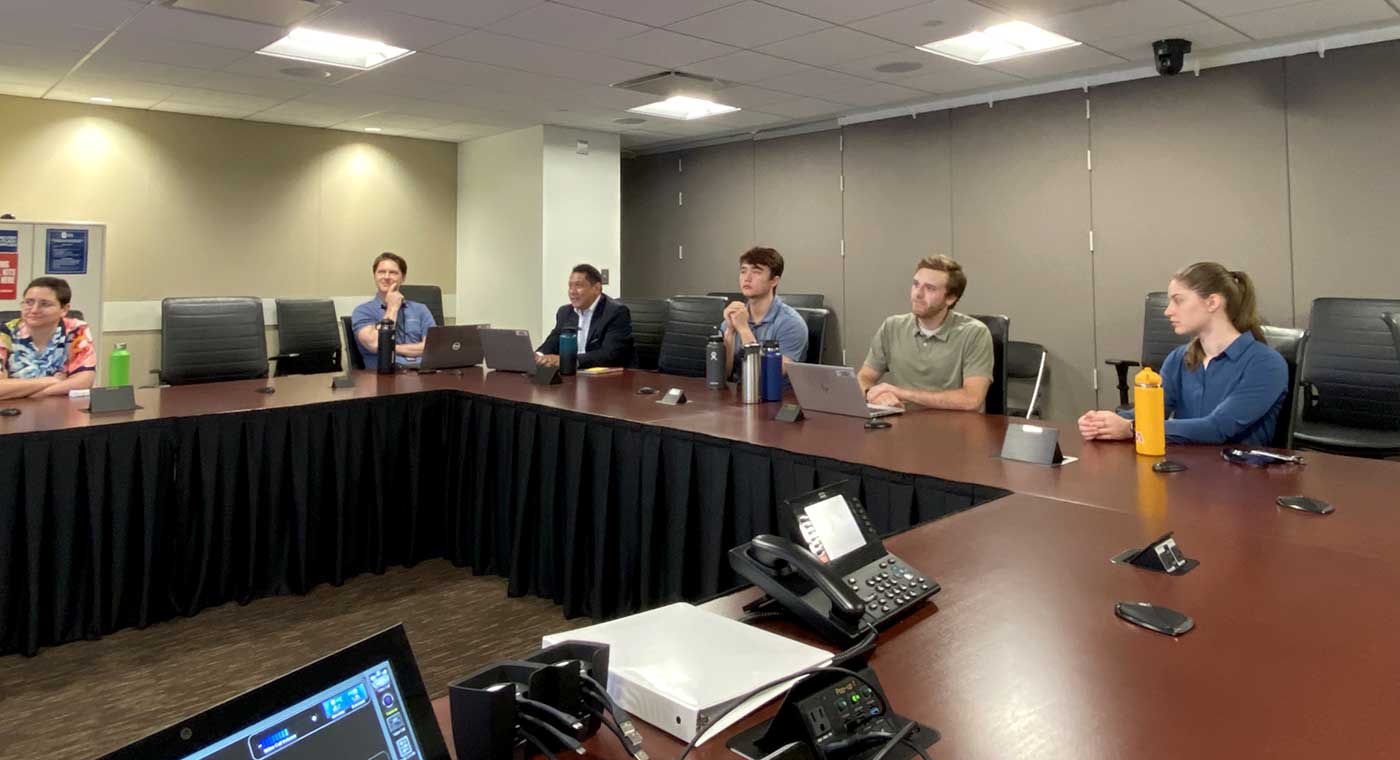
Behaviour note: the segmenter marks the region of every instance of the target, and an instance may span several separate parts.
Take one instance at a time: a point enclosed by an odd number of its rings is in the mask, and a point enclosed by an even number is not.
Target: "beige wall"
[[[368,262],[381,250],[395,250],[409,258],[411,281],[440,284],[449,294],[455,281],[456,146],[445,143],[177,114],[0,96],[0,210],[24,219],[96,221],[107,224],[104,289],[105,301],[154,302],[167,296],[246,295],[265,297],[331,297],[372,291]],[[159,333],[125,331],[110,322],[104,324],[103,357],[117,340],[129,342],[133,355],[133,379],[143,380],[146,367],[159,366]]]
[[[1172,272],[1196,260],[1215,260],[1250,272],[1259,287],[1262,314],[1270,324],[1305,326],[1313,297],[1395,297],[1400,294],[1393,244],[1400,220],[1393,210],[1400,188],[1396,164],[1400,43],[1386,43],[1202,71],[1200,75],[1145,79],[1076,91],[855,125],[843,129],[844,150],[825,133],[767,141],[735,143],[634,159],[624,165],[623,259],[629,296],[661,296],[710,289],[732,277],[732,258],[750,229],[824,231],[837,213],[847,252],[839,281],[820,283],[831,303],[845,294],[839,319],[848,365],[861,363],[869,337],[884,316],[907,309],[907,284],[913,261],[930,252],[949,252],[967,267],[970,283],[964,311],[1010,315],[1012,339],[1043,343],[1050,353],[1049,418],[1068,422],[1089,405],[1116,405],[1115,380],[1103,360],[1139,356],[1144,295],[1165,288]],[[839,204],[763,204],[751,189],[835,186],[845,177]],[[684,207],[676,208],[676,188],[687,189]],[[676,244],[685,243],[685,261],[676,259]]]
[[[538,126],[461,143],[458,152],[457,322],[465,324],[487,322],[497,327],[530,329],[532,339],[542,339],[541,326],[542,219],[543,207],[543,127]]]

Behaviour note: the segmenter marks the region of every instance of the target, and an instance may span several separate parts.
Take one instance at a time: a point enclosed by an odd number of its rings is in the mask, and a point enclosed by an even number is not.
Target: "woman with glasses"
[[[1166,415],[1165,429],[1167,441],[1175,443],[1237,443],[1267,447],[1273,437],[1287,389],[1287,364],[1281,355],[1264,342],[1253,283],[1245,272],[1230,271],[1218,263],[1203,262],[1186,267],[1174,276],[1168,287],[1168,305],[1164,312],[1178,335],[1193,336],[1189,343],[1170,352],[1161,369]],[[1134,436],[1132,416],[1105,411],[1089,411],[1077,423],[1085,440],[1129,439]]]
[[[65,280],[53,277],[41,277],[32,281],[24,291],[19,318],[0,324],[0,399],[61,395],[66,395],[70,390],[90,388],[94,382],[96,366],[96,352],[85,321],[68,317],[71,289]]]

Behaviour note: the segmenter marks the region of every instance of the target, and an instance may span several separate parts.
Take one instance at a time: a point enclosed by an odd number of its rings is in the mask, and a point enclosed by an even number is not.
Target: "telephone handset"
[[[790,538],[762,535],[729,551],[730,563],[736,572],[765,591],[769,597],[804,620],[826,638],[848,645],[860,639],[868,629],[883,626],[906,613],[938,591],[940,586],[888,552],[857,498],[843,495],[840,483],[789,499],[780,508]]]

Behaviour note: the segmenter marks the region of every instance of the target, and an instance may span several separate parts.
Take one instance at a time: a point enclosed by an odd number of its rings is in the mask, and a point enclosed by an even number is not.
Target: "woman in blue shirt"
[[[1245,272],[1234,272],[1217,263],[1205,262],[1191,265],[1175,274],[1168,288],[1169,304],[1164,312],[1178,335],[1193,335],[1191,342],[1170,352],[1161,369],[1167,418],[1165,425],[1166,439],[1173,443],[1238,443],[1260,446],[1270,445],[1287,391],[1287,365],[1282,356],[1265,343],[1257,313],[1255,288]],[[1133,438],[1132,415],[1105,411],[1089,411],[1077,423],[1085,440],[1113,440]]]

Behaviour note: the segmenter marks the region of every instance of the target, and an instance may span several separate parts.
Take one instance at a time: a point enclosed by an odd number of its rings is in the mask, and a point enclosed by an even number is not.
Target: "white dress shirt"
[[[587,309],[581,310],[575,308],[574,311],[578,318],[578,329],[577,334],[578,344],[577,351],[581,354],[586,352],[587,341],[593,315],[601,299],[601,294]]]

